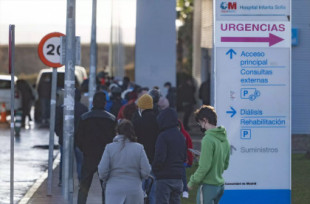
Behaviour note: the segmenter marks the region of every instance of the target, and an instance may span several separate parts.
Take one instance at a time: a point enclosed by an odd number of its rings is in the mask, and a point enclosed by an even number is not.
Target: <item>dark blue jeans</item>
[[[183,190],[183,184],[182,179],[161,179],[156,181],[156,203],[161,204],[180,204],[181,202],[181,194]]]
[[[187,182],[186,171],[186,166],[185,168],[186,164],[184,164],[183,173],[182,177],[183,185],[183,193],[184,191],[188,192]]]

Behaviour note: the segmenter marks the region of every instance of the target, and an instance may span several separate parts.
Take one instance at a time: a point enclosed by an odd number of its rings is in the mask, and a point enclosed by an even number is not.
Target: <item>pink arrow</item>
[[[270,33],[269,32],[269,37],[221,37],[221,42],[269,42],[269,46],[271,46],[280,42],[284,40],[284,39]]]

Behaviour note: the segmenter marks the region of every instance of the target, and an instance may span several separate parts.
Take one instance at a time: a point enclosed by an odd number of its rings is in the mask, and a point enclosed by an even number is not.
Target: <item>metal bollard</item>
[[[18,110],[16,111],[15,120],[15,127],[14,125],[15,132],[15,136],[20,136],[21,127],[22,125],[22,114],[23,114],[22,110]]]

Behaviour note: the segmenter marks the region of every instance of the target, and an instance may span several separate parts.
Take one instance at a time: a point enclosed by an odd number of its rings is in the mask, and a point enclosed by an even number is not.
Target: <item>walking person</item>
[[[194,105],[196,104],[195,93],[195,86],[194,86],[191,78],[187,78],[185,82],[180,87],[180,91],[179,89],[180,95],[180,99],[182,102],[183,112],[184,110],[183,122],[184,128],[188,131],[190,130],[189,125],[189,119],[194,109]]]
[[[191,190],[194,185],[200,185],[197,194],[197,204],[218,204],[224,192],[224,185],[223,172],[229,167],[230,147],[229,142],[228,142],[225,128],[221,126],[217,127],[217,115],[214,108],[211,106],[204,105],[195,112],[195,117],[205,135],[202,140],[201,145],[201,152],[199,161],[199,165],[195,173],[191,177],[187,187]]]
[[[94,95],[93,102],[93,106],[92,110],[88,112],[83,114],[80,118],[77,128],[76,135],[77,144],[80,149],[83,153],[82,173],[81,178],[78,195],[78,204],[85,204],[87,199],[88,194],[92,181],[94,173],[96,173],[98,165],[100,161],[106,145],[112,142],[115,135],[116,120],[115,118],[116,117],[104,110],[106,103],[106,94],[103,92],[98,92]],[[104,204],[104,191],[102,191],[102,201]]]
[[[153,101],[153,110],[156,116],[157,116],[160,110],[159,111],[158,103],[161,96],[160,91],[158,89],[154,88],[152,89],[147,93],[152,97]]]
[[[139,143],[143,145],[150,163],[151,165],[154,159],[156,142],[159,132],[159,128],[156,120],[156,116],[153,109],[153,101],[152,97],[148,94],[144,94],[138,99],[137,103],[139,116],[138,117],[134,117],[133,122],[135,132]],[[150,203],[150,204],[154,204],[157,203],[156,200],[155,196],[156,186],[156,182],[153,182],[149,197]],[[144,187],[147,189],[151,181],[148,178],[144,183]]]
[[[208,78],[207,80],[202,83],[199,89],[199,97],[202,101],[202,104],[205,105],[210,105],[210,83]]]
[[[107,145],[104,152],[98,167],[99,178],[102,180],[102,185],[105,190],[105,203],[110,204],[144,204],[144,194],[142,188],[142,179],[146,179],[150,175],[151,167],[147,158],[143,145],[139,144],[135,135],[133,125],[129,120],[124,119],[117,125],[117,136],[113,139],[113,143]]]
[[[51,80],[50,75],[45,74],[45,75],[42,76],[38,85],[38,95],[40,104],[41,120],[42,127],[48,127],[49,125],[50,106],[51,92]]]
[[[178,121],[178,127],[180,131],[183,135],[185,139],[186,143],[187,151],[187,156],[186,161],[184,164],[182,179],[183,183],[183,198],[189,198],[188,188],[187,185],[186,168],[190,168],[192,166],[193,160],[193,155],[191,151],[189,149],[193,149],[192,140],[189,134],[185,129],[181,121],[179,119]]]
[[[152,169],[155,175],[156,181],[156,203],[161,204],[181,204],[181,195],[183,191],[182,174],[183,176],[184,163],[186,160],[186,146],[184,137],[178,128],[178,123],[177,114],[175,110],[171,108],[166,108],[160,112],[157,118],[160,130],[161,131],[157,139],[154,160],[152,164]]]
[[[166,97],[168,100],[171,108],[176,108],[177,95],[177,91],[175,87],[172,87],[171,83],[170,82],[166,82],[164,85],[164,86],[166,90]]]
[[[31,87],[27,81],[22,79],[21,80],[17,80],[16,85],[17,89],[19,90],[21,94],[22,104],[22,127],[29,126],[25,124],[26,120],[26,117],[28,117],[28,123],[33,120],[32,119],[30,114],[32,105],[35,98],[34,94],[33,96],[33,91]]]

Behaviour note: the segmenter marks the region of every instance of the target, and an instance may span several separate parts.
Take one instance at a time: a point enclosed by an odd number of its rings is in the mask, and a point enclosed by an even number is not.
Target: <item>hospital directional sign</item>
[[[259,1],[246,0],[226,1],[215,1],[214,46],[215,51],[214,57],[215,105],[218,115],[218,124],[226,127],[229,141],[235,152],[231,156],[229,169],[224,173],[225,185],[225,192],[220,203],[257,204],[272,204],[276,203],[289,204],[291,195],[291,165],[290,161],[291,149],[291,49],[291,15],[290,0],[263,0]]]

